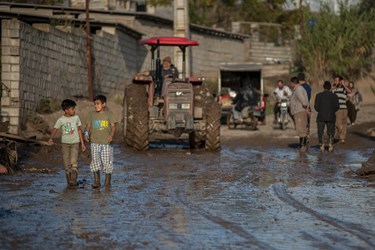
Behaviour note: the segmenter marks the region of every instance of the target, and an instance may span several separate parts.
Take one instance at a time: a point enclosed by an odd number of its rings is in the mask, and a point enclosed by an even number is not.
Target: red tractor
[[[218,151],[220,148],[220,118],[221,116],[220,107],[214,99],[213,95],[209,92],[208,88],[202,85],[203,79],[196,77],[185,77],[185,64],[186,48],[190,46],[198,46],[198,42],[190,39],[179,37],[155,37],[141,40],[140,43],[150,46],[151,56],[151,75],[137,74],[134,78],[131,84],[127,85],[125,89],[124,101],[123,132],[124,139],[127,145],[132,147],[139,151],[143,151],[149,149],[149,135],[153,133],[169,133],[179,138],[183,133],[189,134],[189,142],[191,149],[204,148],[211,151]],[[163,46],[178,46],[182,53],[182,78],[176,78],[172,76],[169,78],[162,78],[161,73],[160,48]]]

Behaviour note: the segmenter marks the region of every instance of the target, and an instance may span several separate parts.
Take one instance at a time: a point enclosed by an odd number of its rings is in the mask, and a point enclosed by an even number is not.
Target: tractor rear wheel
[[[220,145],[220,138],[221,116],[221,110],[219,104],[214,101],[210,102],[212,103],[207,103],[206,106],[205,110],[206,118],[206,135],[205,146],[206,150],[215,151],[219,151],[221,146]]]
[[[204,111],[207,101],[212,97],[207,87],[205,87],[201,85],[196,85],[198,86],[193,86],[194,96],[194,107],[201,107]],[[189,140],[190,148],[193,149],[205,148],[206,131],[204,130],[198,130],[191,132],[189,135]]]
[[[125,102],[124,108],[127,111],[124,111],[124,132],[125,142],[130,146],[134,147],[136,150],[141,151],[147,150],[149,147],[149,125],[148,102],[147,93],[144,85],[132,84],[126,87],[125,96]]]
[[[198,86],[194,86],[194,107],[201,107],[203,110],[203,116],[206,121],[205,128],[204,130],[198,130],[190,133],[189,138],[190,148],[204,148],[211,151],[216,151],[220,150],[220,137],[221,115],[221,110],[219,105],[214,99],[208,88],[204,86],[200,85]]]

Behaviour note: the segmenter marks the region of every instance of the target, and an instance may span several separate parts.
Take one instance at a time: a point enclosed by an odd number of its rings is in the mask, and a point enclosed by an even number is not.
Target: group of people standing
[[[349,124],[354,126],[362,97],[358,90],[354,86],[354,82],[350,81],[347,85],[341,76],[336,76],[334,79],[333,87],[329,81],[325,81],[323,86],[324,90],[323,92],[317,94],[315,102],[315,109],[318,113],[317,121],[318,129],[318,137],[321,151],[324,151],[324,143],[323,138],[324,126],[327,125],[327,132],[329,139],[328,151],[332,151],[335,136],[340,143],[345,143],[347,131],[348,119],[349,117]]]
[[[328,151],[332,153],[335,137],[341,143],[345,143],[347,131],[347,123],[349,117],[350,125],[354,125],[359,107],[362,98],[359,92],[356,90],[352,81],[346,84],[341,76],[335,76],[333,86],[330,81],[325,81],[323,85],[323,91],[315,95],[314,109],[318,112],[317,119],[317,127],[319,146],[321,151],[325,151],[324,136],[325,127],[327,127],[328,141]],[[291,95],[287,86],[284,85],[282,81],[278,80],[278,86],[273,94],[280,92],[285,95],[290,95],[290,115],[292,116],[299,139],[299,151],[306,151],[308,148],[310,133],[310,126],[311,108],[310,103],[312,90],[310,85],[306,82],[304,73],[300,73],[296,76],[291,78],[291,84],[292,90]],[[275,119],[276,117],[276,105],[275,107]]]

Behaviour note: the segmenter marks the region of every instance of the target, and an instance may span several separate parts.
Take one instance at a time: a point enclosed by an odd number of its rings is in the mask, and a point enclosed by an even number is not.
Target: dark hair
[[[98,95],[94,97],[93,101],[99,100],[103,103],[106,103],[106,97],[103,95]]]
[[[299,84],[299,78],[295,76],[293,77],[292,77],[290,81],[293,83],[298,84]]]
[[[305,76],[304,73],[300,72],[302,73],[298,73],[297,77],[300,81],[304,81],[305,80]]]
[[[330,81],[324,81],[323,88],[327,90],[330,90],[331,89],[331,85]]]
[[[334,78],[339,78],[340,81],[343,80],[343,77],[339,75],[337,75],[333,78],[336,79]]]
[[[74,107],[76,107],[77,106],[75,102],[74,101],[69,99],[66,99],[62,101],[61,106],[62,110],[64,110],[64,111],[69,108]]]

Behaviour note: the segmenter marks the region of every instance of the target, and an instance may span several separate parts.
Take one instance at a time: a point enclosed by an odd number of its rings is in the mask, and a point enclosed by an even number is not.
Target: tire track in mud
[[[234,223],[223,219],[217,216],[212,215],[206,211],[194,205],[186,200],[182,198],[180,190],[177,189],[175,192],[176,194],[177,200],[183,204],[183,205],[191,210],[196,212],[204,217],[208,220],[224,228],[241,237],[245,239],[251,244],[256,247],[260,249],[268,249],[273,250],[274,248],[262,242],[257,239],[252,235],[247,232],[241,227]]]
[[[375,244],[368,240],[373,237],[374,233],[367,229],[361,228],[359,225],[351,223],[347,223],[331,217],[326,215],[321,214],[318,212],[306,206],[302,203],[298,201],[291,196],[286,192],[286,187],[283,185],[276,184],[272,186],[274,192],[279,199],[289,205],[310,215],[314,217],[318,220],[322,221],[338,229],[346,232],[356,237],[364,242],[368,245],[375,249]]]

